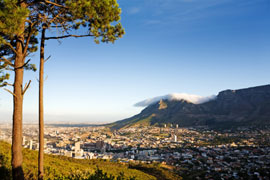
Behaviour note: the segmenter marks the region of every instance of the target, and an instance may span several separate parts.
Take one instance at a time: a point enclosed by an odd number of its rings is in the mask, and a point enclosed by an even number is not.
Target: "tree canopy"
[[[120,22],[119,23],[120,18],[121,10],[118,5],[116,0],[82,0],[78,1],[72,0],[66,1],[45,1],[39,5],[39,9],[42,13],[41,22],[42,22],[43,29],[45,25],[47,29],[53,29],[59,34],[53,37],[46,37],[46,39],[60,39],[70,37],[85,37],[90,36],[94,37],[95,43],[104,42],[113,42],[124,34],[124,30]],[[79,31],[81,32],[77,33],[73,30],[78,30],[81,26],[85,32]]]
[[[118,5],[116,0],[28,0],[0,0],[0,86],[11,85],[13,88],[13,92],[9,91],[13,96],[13,120],[12,143],[12,171],[14,179],[23,179],[22,160],[22,128],[23,96],[29,86],[31,81],[23,87],[23,73],[24,69],[36,70],[35,65],[29,64],[30,60],[25,61],[26,57],[37,50],[38,38],[38,33],[42,32],[41,38],[43,41],[42,45],[44,54],[44,40],[55,39],[61,39],[69,37],[94,37],[95,43],[104,42],[113,42],[124,35],[124,30],[119,22],[121,10]],[[4,70],[9,70],[14,71],[15,75],[13,85],[4,81],[9,78],[9,74]],[[45,30],[57,31],[56,35],[45,37]],[[77,33],[76,30],[82,27],[84,28]]]
[[[0,3],[0,71],[2,72],[1,77],[2,82],[2,86],[7,85],[7,83],[3,83],[3,81],[9,79],[9,73],[2,71],[7,70],[14,70],[15,65],[14,63],[16,55],[20,53],[16,48],[16,43],[20,35],[23,35],[24,39],[21,43],[23,46],[22,56],[25,58],[31,53],[36,51],[38,42],[36,35],[38,34],[37,29],[35,29],[34,24],[27,20],[30,15],[30,10],[26,8],[17,5],[19,1],[15,0],[1,0]],[[36,70],[35,65],[29,64],[30,60],[20,68]],[[25,28],[20,28],[23,23]]]
[[[23,50],[23,57],[26,58],[31,53],[37,51],[38,37],[38,33],[43,28],[49,29],[56,32],[54,36],[44,38],[46,39],[61,39],[69,37],[82,37],[93,36],[95,43],[104,42],[113,42],[124,35],[124,30],[120,22],[119,23],[121,11],[116,0],[56,0],[52,1],[46,0],[27,0],[22,2],[15,0],[0,0],[0,70],[14,70],[14,61],[19,52],[16,48],[16,43],[20,34],[24,37],[23,42],[21,42]],[[35,66],[27,61],[22,68],[36,70]],[[0,83],[9,77],[8,73],[1,72],[1,76]],[[80,27],[84,28],[78,32],[76,32]],[[23,3],[23,6],[18,4]]]

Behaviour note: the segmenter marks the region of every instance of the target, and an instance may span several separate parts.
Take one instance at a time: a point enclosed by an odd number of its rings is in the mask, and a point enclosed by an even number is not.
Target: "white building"
[[[177,136],[175,134],[173,137],[173,141],[176,142],[177,142]]]
[[[33,148],[33,142],[34,141],[30,140],[29,147],[30,150],[34,149]]]

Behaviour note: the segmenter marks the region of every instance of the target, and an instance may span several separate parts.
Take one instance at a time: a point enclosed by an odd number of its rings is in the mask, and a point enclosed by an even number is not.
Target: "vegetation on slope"
[[[179,176],[169,171],[163,167],[159,164],[154,163],[152,164],[129,164],[129,167],[135,169],[142,171],[148,174],[152,175],[159,178],[157,179],[159,180],[182,180],[182,177]]]
[[[98,178],[104,180],[129,180],[134,179],[133,177],[138,180],[153,180],[157,179],[155,177],[136,169],[132,169],[125,165],[119,163],[102,160],[82,160],[74,159],[62,156],[49,155],[45,155],[44,161],[44,165],[45,175],[44,180],[59,179],[65,180],[66,179],[73,179],[90,180]],[[38,152],[26,149],[23,149],[23,156],[24,158],[23,163],[23,167],[25,179],[29,180],[33,180],[37,179]],[[7,143],[0,141],[0,180],[7,180],[11,179],[11,145]]]

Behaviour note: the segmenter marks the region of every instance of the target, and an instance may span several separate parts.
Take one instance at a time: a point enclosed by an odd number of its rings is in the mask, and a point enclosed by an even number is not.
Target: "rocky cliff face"
[[[151,105],[147,107],[139,114],[127,119],[120,121],[118,121],[111,126],[114,128],[119,128],[127,126],[132,126],[143,119],[151,117],[150,124],[153,125],[159,125],[165,123],[169,123],[178,124],[180,127],[205,125],[212,126],[234,126],[243,125],[247,126],[252,125],[257,125],[270,124],[270,85],[264,85],[266,86],[261,86],[237,90],[226,90],[219,93],[216,99],[200,104],[194,104],[183,100],[179,101],[173,100],[174,101],[162,100],[162,101]]]

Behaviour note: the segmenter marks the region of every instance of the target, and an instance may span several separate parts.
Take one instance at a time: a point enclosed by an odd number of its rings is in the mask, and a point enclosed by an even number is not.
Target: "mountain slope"
[[[270,85],[263,86],[259,86],[250,88],[235,90],[229,90],[221,91],[216,98],[207,102],[200,104],[194,104],[181,99],[180,101],[174,100],[162,100],[147,107],[139,114],[129,118],[110,124],[111,129],[118,129],[124,127],[130,127],[138,125],[143,120],[148,119],[148,123],[151,125],[160,125],[164,123],[170,123],[177,124],[181,127],[206,125],[211,126],[221,126],[256,125],[270,124]]]

